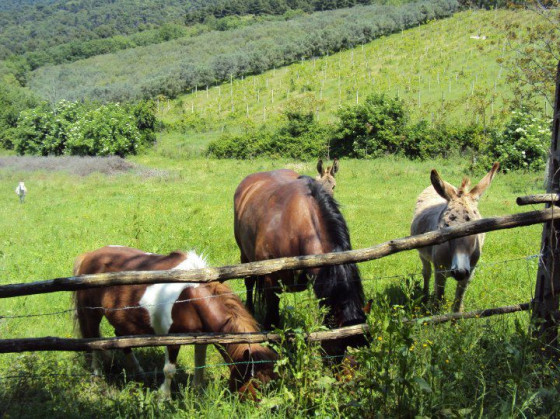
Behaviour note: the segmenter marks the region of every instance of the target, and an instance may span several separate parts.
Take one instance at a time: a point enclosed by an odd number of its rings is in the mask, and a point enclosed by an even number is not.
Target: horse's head
[[[242,398],[258,401],[258,391],[262,385],[278,378],[278,376],[274,371],[275,362],[278,358],[277,353],[270,349],[259,345],[252,345],[247,349],[245,349],[241,360],[231,367],[231,373],[229,383],[230,391],[237,391]]]
[[[460,187],[456,188],[443,180],[435,169],[431,171],[431,183],[437,193],[447,201],[447,205],[440,217],[438,228],[442,228],[454,226],[467,222],[477,220],[481,218],[478,208],[478,202],[480,197],[490,184],[500,164],[496,162],[492,168],[474,188],[470,189],[470,179],[464,178]],[[450,268],[452,277],[459,281],[469,278],[472,270],[480,254],[481,243],[477,234],[448,241],[449,256],[451,260]]]
[[[324,167],[323,162],[320,158],[317,165],[318,176],[316,176],[316,180],[320,183],[326,192],[332,196],[334,192],[336,185],[335,175],[338,171],[339,167],[338,159],[335,158],[333,161],[333,165],[331,166]]]

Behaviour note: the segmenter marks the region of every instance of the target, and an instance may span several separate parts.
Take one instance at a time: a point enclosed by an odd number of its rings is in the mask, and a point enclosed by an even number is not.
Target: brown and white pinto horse
[[[420,234],[446,227],[455,226],[465,222],[482,219],[478,209],[478,202],[480,197],[490,184],[500,164],[495,162],[492,169],[474,188],[470,189],[470,179],[464,178],[460,187],[456,188],[443,180],[435,169],[431,171],[431,181],[432,185],[425,189],[418,197],[411,227],[412,235]],[[426,300],[429,294],[429,284],[433,263],[435,272],[435,280],[434,291],[437,305],[443,300],[446,278],[451,276],[458,282],[452,311],[461,312],[464,305],[463,301],[466,290],[471,280],[482,250],[485,234],[478,234],[455,239],[438,245],[430,246],[419,249],[420,258],[423,264],[424,292]]]
[[[351,250],[348,228],[335,200],[316,180],[287,169],[250,174],[239,184],[234,197],[234,230],[236,240],[241,252],[242,263],[284,257],[319,254]],[[337,327],[363,323],[366,317],[363,310],[364,296],[359,272],[355,263],[297,271],[278,272],[258,278],[246,278],[247,294],[247,304],[250,310],[254,310],[252,290],[255,280],[257,294],[265,309],[264,327],[269,328],[273,325],[279,325],[279,298],[277,294],[283,289],[292,292],[305,290],[310,277],[314,279],[313,287],[316,296],[321,300],[320,304],[328,308],[327,323]],[[339,340],[324,348],[331,354],[342,354],[348,345],[355,346],[365,345],[367,340],[362,336]]]
[[[195,283],[163,283],[150,285],[124,285],[78,290],[74,295],[77,320],[81,334],[85,338],[100,337],[100,323],[104,315],[114,328],[116,336],[201,332],[214,332],[231,333],[259,331],[258,325],[239,299],[226,285],[218,283],[199,284]],[[74,268],[74,275],[91,274],[109,272],[180,269],[185,270],[207,267],[205,260],[192,251],[187,253],[175,252],[165,255],[146,253],[136,249],[118,246],[107,246],[77,257]],[[227,363],[241,363],[230,367],[230,389],[254,394],[253,380],[266,382],[275,377],[273,370],[276,353],[260,344],[226,344],[217,348]],[[173,345],[166,348],[166,360],[164,368],[165,381],[160,388],[164,394],[169,395],[171,382],[176,370],[176,362],[180,346]],[[194,385],[201,385],[206,355],[206,345],[195,345],[195,366]],[[125,351],[127,362],[137,374],[143,374],[143,370],[128,347]],[[101,374],[101,362],[98,351],[94,351],[92,358],[92,367],[95,375]]]

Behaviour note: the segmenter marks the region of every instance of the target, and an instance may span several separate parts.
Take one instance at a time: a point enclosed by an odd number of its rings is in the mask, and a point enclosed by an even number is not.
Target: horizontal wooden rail
[[[556,202],[560,201],[560,195],[552,193],[547,194],[539,194],[519,197],[516,199],[516,203],[521,206],[524,205],[539,204]]]
[[[193,282],[202,283],[267,274],[284,270],[312,268],[323,266],[367,261],[377,259],[403,251],[441,243],[456,238],[485,232],[531,225],[541,223],[555,219],[560,219],[560,211],[541,210],[478,220],[418,235],[392,240],[370,248],[325,254],[282,258],[221,267],[188,270],[148,271],[137,271],[106,273],[73,277],[66,277],[29,283],[0,285],[0,298],[64,291],[69,291],[88,288],[128,284],[143,284],[185,282]]]
[[[11,339],[0,340],[0,353],[9,353],[31,351],[73,351],[106,350],[139,347],[175,345],[200,344],[262,343],[267,341],[278,342],[281,338],[279,334],[263,332],[228,334],[220,333],[175,334],[164,336],[129,336],[110,338],[101,338],[79,339],[51,337]],[[409,324],[438,324],[454,320],[480,318],[526,310],[530,308],[529,302],[516,305],[473,311],[465,313],[453,313],[409,320],[404,321]],[[348,337],[365,333],[368,329],[367,323],[342,328],[310,333],[307,337],[308,342],[325,341]]]

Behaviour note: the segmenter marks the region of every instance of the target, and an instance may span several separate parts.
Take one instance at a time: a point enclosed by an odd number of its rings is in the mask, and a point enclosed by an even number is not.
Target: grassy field
[[[492,11],[471,10],[458,13],[451,17],[378,39],[350,50],[281,68],[209,88],[202,87],[173,101],[159,101],[160,118],[172,127],[168,135],[163,137],[159,149],[162,154],[189,156],[203,151],[208,142],[224,132],[238,132],[252,126],[268,126],[276,124],[287,104],[305,96],[320,122],[334,121],[338,107],[363,101],[368,94],[379,92],[403,98],[412,111],[414,119],[423,118],[433,122],[493,124],[507,116],[511,89],[506,80],[509,69],[506,60],[514,54],[513,45],[507,38],[508,28],[514,27],[518,40],[523,39],[526,28],[538,22],[539,16],[529,11],[496,10]]]
[[[206,255],[211,266],[237,263],[240,256],[233,237],[233,192],[243,177],[252,172],[287,167],[313,176],[316,162],[267,161],[171,160],[155,155],[133,158],[139,167],[131,172],[113,175],[93,174],[83,177],[57,171],[25,172],[4,167],[0,173],[0,284],[27,282],[71,275],[73,259],[80,253],[108,244],[133,246],[151,252],[167,252],[177,249],[194,249]],[[211,417],[221,414],[256,414],[251,404],[241,404],[225,392],[226,367],[208,368],[209,376],[221,379],[212,380],[204,396],[192,401],[193,391],[183,387],[176,399],[162,408],[156,392],[142,389],[132,382],[123,385],[122,379],[90,382],[82,354],[53,353],[0,355],[0,381],[4,390],[0,391],[0,413],[12,417],[24,415],[75,416],[73,409],[85,409],[88,415],[186,415],[195,411],[206,412]],[[454,184],[459,183],[466,170],[458,159],[427,162],[413,162],[396,159],[365,161],[342,160],[336,194],[350,229],[353,248],[361,248],[408,235],[416,195],[429,183],[429,170],[435,166],[445,179]],[[530,256],[538,254],[541,226],[488,233],[483,255],[465,302],[467,310],[530,301],[538,262]],[[73,335],[69,293],[57,293],[2,300],[1,305],[0,336],[4,338],[54,336],[69,337]],[[420,262],[416,252],[412,251],[360,265],[367,298],[373,298],[380,309],[412,274],[419,278]],[[510,173],[498,175],[479,204],[484,216],[503,215],[522,211],[514,204],[517,196],[542,191],[543,176],[539,174]],[[273,407],[258,412],[273,415],[293,414],[328,413],[335,405],[341,408],[349,390],[334,383],[329,391],[322,389],[310,408],[290,387],[288,379],[274,389],[262,402]],[[434,329],[429,339],[446,346],[454,339],[470,339],[469,345],[477,345],[476,341],[497,323],[505,334],[515,323],[505,320],[463,323],[463,333],[449,326],[441,335]],[[161,368],[164,356],[160,349],[140,350],[140,361],[151,370]],[[190,348],[184,348],[178,362],[184,370],[177,379],[185,387],[193,364]],[[315,306],[306,293],[282,297],[285,305]],[[29,193],[25,204],[20,205],[13,191],[20,179],[25,180]],[[64,312],[57,315],[10,319],[9,316]],[[222,362],[216,351],[212,351],[208,363],[214,365]],[[244,297],[242,281],[238,280],[229,284]],[[527,315],[514,317],[526,331]],[[37,378],[6,378],[27,372]],[[447,295],[452,296],[454,285],[449,281]],[[493,399],[469,401],[473,404],[488,403]],[[412,335],[421,336],[425,332],[413,330]],[[111,335],[111,329],[105,324],[104,333]],[[321,375],[329,376],[328,371],[319,369]],[[484,174],[476,173],[472,177],[477,180]],[[159,169],[146,171],[140,167]],[[295,398],[291,403],[288,392]]]

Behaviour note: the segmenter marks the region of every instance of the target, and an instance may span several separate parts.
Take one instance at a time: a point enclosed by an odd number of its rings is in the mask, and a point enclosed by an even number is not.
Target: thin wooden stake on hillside
[[[560,259],[557,255],[560,249],[560,222],[556,220],[545,222],[543,229],[541,247],[542,256],[539,262],[535,292],[535,297],[533,301],[533,318],[536,322],[535,333],[543,338],[547,344],[558,345],[558,327],[557,318],[559,306],[560,282]],[[560,63],[559,61],[556,76],[556,89],[552,137],[548,163],[547,194],[560,194],[560,134],[559,130],[560,122]],[[560,211],[559,207],[552,203],[545,205],[552,210]]]

